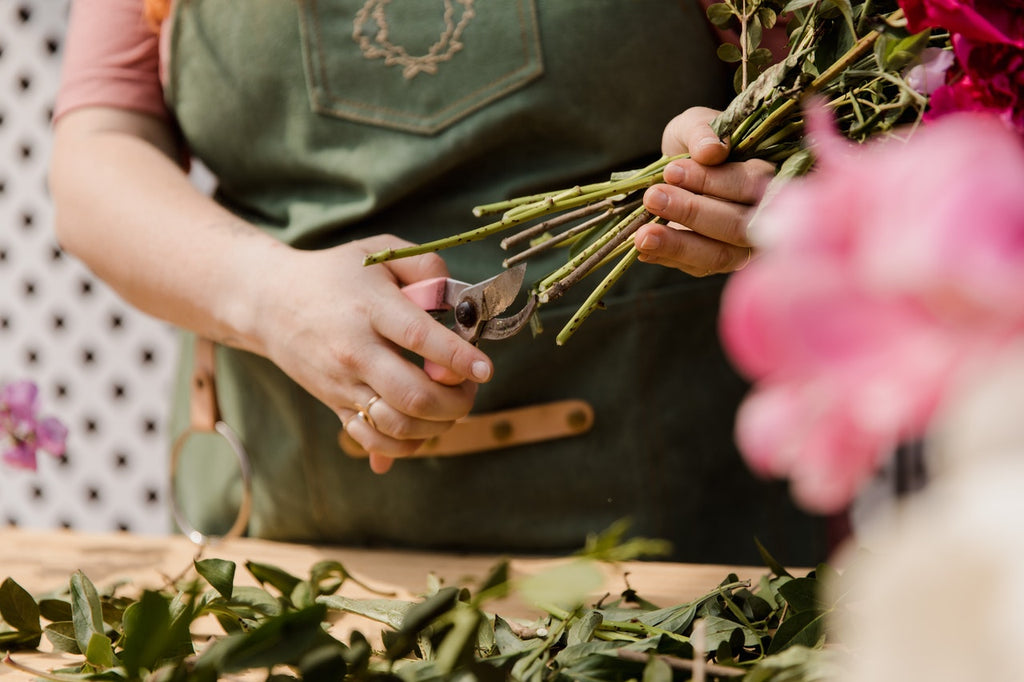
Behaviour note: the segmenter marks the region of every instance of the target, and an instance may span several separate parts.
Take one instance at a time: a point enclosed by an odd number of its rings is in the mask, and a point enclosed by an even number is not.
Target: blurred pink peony
[[[852,148],[822,120],[822,111],[807,114],[820,161],[814,174],[790,182],[760,213],[751,231],[762,252],[748,268],[732,276],[724,295],[720,332],[738,368],[756,383],[737,416],[737,441],[752,469],[766,475],[790,477],[796,499],[808,509],[825,513],[843,508],[900,442],[922,436],[958,368],[1024,330],[1024,152],[1020,139],[991,115],[954,114],[919,130],[905,143],[889,140]]]

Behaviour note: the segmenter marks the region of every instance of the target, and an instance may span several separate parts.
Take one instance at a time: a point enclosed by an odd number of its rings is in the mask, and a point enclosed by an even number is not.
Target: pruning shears
[[[451,310],[454,320],[451,328],[461,337],[474,345],[481,339],[496,340],[509,338],[517,333],[525,326],[537,305],[536,296],[531,296],[521,311],[506,317],[499,317],[516,299],[524,281],[526,264],[523,263],[476,284],[472,284],[445,277],[432,278],[402,287],[402,292],[411,300],[440,321]]]

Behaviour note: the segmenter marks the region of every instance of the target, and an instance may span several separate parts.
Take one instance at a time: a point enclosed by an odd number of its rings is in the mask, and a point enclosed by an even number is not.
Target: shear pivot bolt
[[[476,307],[471,301],[463,301],[456,306],[455,311],[455,319],[462,327],[473,327],[477,321],[477,312]]]

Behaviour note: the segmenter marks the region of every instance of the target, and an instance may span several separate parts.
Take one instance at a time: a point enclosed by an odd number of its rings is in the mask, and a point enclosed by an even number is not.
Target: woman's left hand
[[[644,195],[644,207],[670,224],[650,223],[640,228],[633,239],[641,261],[675,268],[694,276],[704,276],[740,270],[750,261],[753,250],[747,235],[747,224],[753,207],[762,197],[774,173],[774,165],[764,161],[726,162],[730,149],[715,134],[709,124],[718,112],[704,108],[692,108],[673,119],[665,129],[661,151],[670,157],[689,151],[691,158],[671,162],[664,170],[664,182],[650,187]]]

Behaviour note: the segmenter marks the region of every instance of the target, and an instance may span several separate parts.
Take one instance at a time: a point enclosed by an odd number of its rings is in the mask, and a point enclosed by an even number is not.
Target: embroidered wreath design
[[[473,7],[475,0],[443,0],[443,14],[444,26],[439,38],[424,55],[410,55],[403,46],[392,43],[389,38],[390,29],[387,16],[387,7],[392,0],[367,0],[354,18],[352,38],[359,44],[362,54],[368,59],[384,59],[385,66],[402,66],[404,78],[411,79],[421,73],[436,74],[439,63],[450,60],[454,54],[463,48],[461,37],[464,30],[475,15]],[[456,22],[457,5],[462,5],[461,12]],[[370,35],[371,25],[376,25],[376,32]]]

